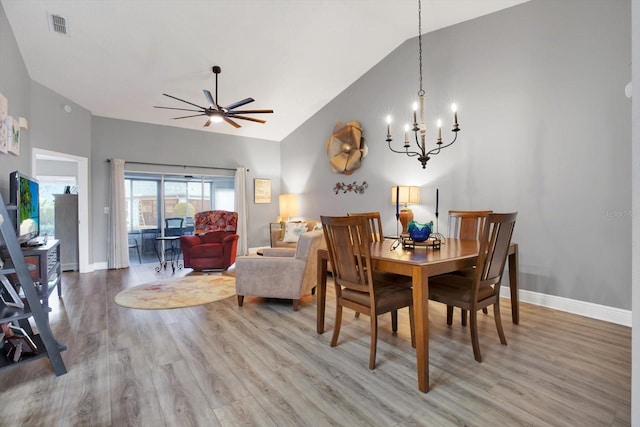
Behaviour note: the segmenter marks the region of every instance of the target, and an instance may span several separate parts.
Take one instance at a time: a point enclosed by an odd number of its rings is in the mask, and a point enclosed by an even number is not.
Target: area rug
[[[199,274],[176,278],[159,280],[127,289],[118,293],[115,298],[115,303],[122,307],[138,309],[171,309],[201,305],[227,298],[235,294],[235,277],[216,275],[205,275]]]

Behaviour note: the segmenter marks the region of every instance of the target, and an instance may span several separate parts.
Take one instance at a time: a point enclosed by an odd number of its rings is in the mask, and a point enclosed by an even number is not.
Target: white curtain
[[[235,209],[238,214],[238,221],[237,234],[239,235],[237,251],[237,255],[244,255],[248,254],[248,224],[247,181],[247,173],[245,168],[237,168],[235,174]]]
[[[108,243],[108,269],[116,269],[129,267],[128,240],[127,232],[126,215],[125,180],[124,182],[124,160],[120,159],[112,159],[110,162],[110,202],[109,226]]]

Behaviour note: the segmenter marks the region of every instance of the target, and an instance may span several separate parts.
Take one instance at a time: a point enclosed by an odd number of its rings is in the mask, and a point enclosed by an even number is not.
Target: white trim
[[[108,268],[108,262],[104,261],[105,262],[99,262],[93,263],[91,267],[92,269],[91,271],[103,270],[107,270]]]
[[[53,158],[62,160],[77,162],[78,207],[78,239],[79,261],[79,273],[87,273],[93,271],[89,263],[89,196],[88,159],[84,157],[37,148],[32,148],[32,176],[37,176],[37,158]]]
[[[632,311],[628,310],[587,302],[525,290],[519,290],[519,301],[545,307],[600,320],[631,327],[632,319]],[[501,297],[510,299],[510,290],[509,286],[501,286]]]

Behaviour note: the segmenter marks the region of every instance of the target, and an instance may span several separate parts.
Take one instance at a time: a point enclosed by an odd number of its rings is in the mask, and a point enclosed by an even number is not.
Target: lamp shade
[[[280,217],[284,220],[290,219],[298,216],[298,194],[281,194],[279,197],[279,207]]]
[[[405,205],[410,204],[419,204],[419,187],[415,186],[399,186],[399,190],[395,189],[398,187],[394,186],[393,185],[391,193],[391,201],[394,206],[397,203]],[[396,200],[396,196],[397,196],[399,200]]]

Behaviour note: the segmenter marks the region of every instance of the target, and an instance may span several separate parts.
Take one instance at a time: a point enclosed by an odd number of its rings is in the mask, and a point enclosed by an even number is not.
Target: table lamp
[[[279,197],[279,203],[280,221],[286,221],[290,219],[298,216],[298,194],[281,194]]]
[[[419,187],[415,186],[393,186],[391,191],[392,199],[391,197],[392,204],[396,206],[396,216],[402,225],[402,233],[406,233],[408,224],[414,217],[412,210],[408,208],[408,204],[419,204]],[[405,206],[401,210],[400,207],[401,204]]]

